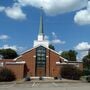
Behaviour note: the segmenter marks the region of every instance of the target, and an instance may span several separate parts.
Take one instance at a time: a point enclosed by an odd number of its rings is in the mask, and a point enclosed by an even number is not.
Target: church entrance
[[[41,76],[46,76],[46,48],[42,47],[44,46],[39,46],[41,47],[36,48],[36,76],[43,77]]]

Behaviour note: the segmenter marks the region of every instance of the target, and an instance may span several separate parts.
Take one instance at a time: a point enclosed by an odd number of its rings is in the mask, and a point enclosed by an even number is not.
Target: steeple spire
[[[43,25],[43,17],[42,10],[42,6],[41,8],[41,12],[40,21],[39,32],[38,37],[38,41],[43,41],[44,40],[44,36]]]
[[[43,18],[42,9],[44,8],[41,7],[40,22],[39,31],[38,35],[37,40],[34,40],[34,44],[33,47],[41,45],[47,47],[47,49],[49,45],[49,41],[44,39],[44,33],[43,29],[44,31],[43,26]]]
[[[43,17],[41,13],[40,20],[40,24],[39,31],[39,35],[43,35],[44,34],[43,29]]]

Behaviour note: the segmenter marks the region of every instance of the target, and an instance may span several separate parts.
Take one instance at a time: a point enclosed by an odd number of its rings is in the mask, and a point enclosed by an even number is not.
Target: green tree
[[[83,62],[84,68],[86,68],[90,69],[90,51],[89,49],[88,53],[89,54],[83,57]]]
[[[55,48],[51,43],[49,46],[50,49],[55,50]]]
[[[76,57],[77,53],[75,50],[68,50],[70,51],[65,51],[61,53],[61,56],[69,60],[70,61],[76,61]]]
[[[17,52],[15,50],[9,49],[0,49],[0,55],[2,55],[4,59],[12,59],[18,56]]]
[[[69,58],[68,51],[63,51],[61,54],[62,57],[68,59]]]

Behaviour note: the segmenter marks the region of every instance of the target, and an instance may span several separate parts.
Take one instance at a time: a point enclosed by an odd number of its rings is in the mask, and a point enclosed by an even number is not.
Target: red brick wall
[[[59,62],[60,58],[59,55],[54,52],[52,52],[52,51],[47,49],[46,58],[46,76],[51,76],[56,77],[54,76],[59,76],[60,70],[60,68],[56,66],[56,62]],[[28,75],[33,76],[35,76],[35,63],[36,65],[35,60],[37,59],[33,56],[35,56],[35,49],[32,50],[28,52],[23,54],[22,57],[21,57],[16,61],[18,61],[22,60],[26,62],[26,66],[25,69],[26,67],[25,71],[28,70]]]
[[[12,70],[15,74],[17,79],[20,79],[24,77],[24,75],[35,76],[36,70],[35,72],[35,67],[36,61],[35,63],[36,58],[35,55],[36,57],[35,49],[32,49],[32,50],[25,53],[20,56],[22,57],[19,57],[16,61],[16,62],[19,61],[25,61],[26,62],[25,66],[24,64],[11,64],[13,65],[10,64],[6,65],[6,67]],[[46,51],[46,76],[49,77],[47,76],[54,77],[59,77],[60,75],[60,73],[62,65],[56,65],[56,62],[59,62],[61,60],[63,63],[63,59],[61,59],[59,55],[51,50],[47,49],[46,48],[47,53]],[[80,62],[79,67],[82,71],[83,69],[83,64],[81,63]],[[40,72],[45,70],[38,69],[38,71],[37,69],[38,73],[42,73],[43,75],[43,72]],[[6,60],[9,61],[11,62],[11,60]],[[4,60],[5,62],[7,61],[5,60]],[[1,62],[3,62],[2,60]]]
[[[16,77],[16,79],[22,79],[24,74],[23,75],[24,71],[24,64],[10,64],[6,65],[6,67],[7,68],[13,71]]]
[[[59,76],[60,70],[60,69],[61,68],[57,67],[56,62],[59,62],[60,58],[59,55],[49,50],[47,50],[47,57],[48,55],[47,62],[47,67],[46,65],[47,69],[46,67],[47,73],[47,75],[52,76],[54,77]]]
[[[26,62],[25,69],[26,71],[27,69],[27,74],[31,76],[35,76],[35,56],[34,58],[35,54],[35,49],[32,50],[28,52],[23,54],[22,57],[21,57],[16,61],[18,61],[22,60]]]

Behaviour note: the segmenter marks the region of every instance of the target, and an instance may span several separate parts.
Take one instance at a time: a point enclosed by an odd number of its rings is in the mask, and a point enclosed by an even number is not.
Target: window
[[[39,46],[41,47],[36,48],[36,67],[40,67],[45,68],[46,62],[46,48],[42,47],[44,46]]]

